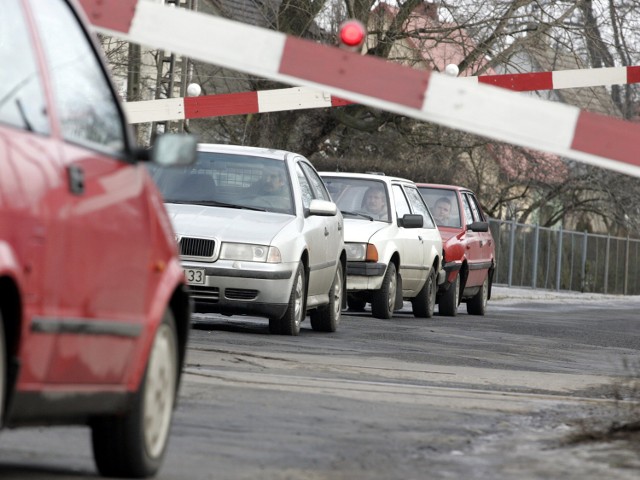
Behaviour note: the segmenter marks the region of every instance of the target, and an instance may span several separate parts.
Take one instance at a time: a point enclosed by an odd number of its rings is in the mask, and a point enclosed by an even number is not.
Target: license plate
[[[184,269],[187,282],[191,285],[205,285],[205,269],[199,268],[186,268]]]

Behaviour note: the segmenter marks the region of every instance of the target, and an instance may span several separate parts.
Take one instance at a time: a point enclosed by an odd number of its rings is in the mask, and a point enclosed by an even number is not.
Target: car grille
[[[258,295],[258,290],[243,289],[231,288],[225,288],[224,294],[227,299],[236,300],[251,300],[255,299]]]
[[[218,303],[219,299],[219,288],[217,287],[195,286],[191,285],[190,290],[191,298],[199,303],[207,303],[211,304]]]
[[[212,258],[214,254],[215,244],[215,240],[187,237],[182,237],[179,241],[179,247],[180,255],[192,257],[201,257]]]

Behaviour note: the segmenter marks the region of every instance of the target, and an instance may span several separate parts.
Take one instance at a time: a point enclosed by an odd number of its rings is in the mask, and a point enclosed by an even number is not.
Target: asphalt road
[[[269,336],[266,321],[258,319],[199,315],[191,336],[187,365],[169,448],[159,479],[355,480],[360,479],[635,479],[640,478],[640,435],[636,432],[581,443],[570,441],[579,437],[595,437],[611,425],[640,420],[640,298],[558,294],[496,289],[486,317],[467,316],[463,305],[458,317],[413,318],[408,302],[392,321],[373,319],[369,312],[357,315],[345,312],[339,331],[333,334],[315,333],[306,321],[299,337]],[[88,428],[55,427],[0,431],[0,479],[85,479],[97,477],[91,455]]]

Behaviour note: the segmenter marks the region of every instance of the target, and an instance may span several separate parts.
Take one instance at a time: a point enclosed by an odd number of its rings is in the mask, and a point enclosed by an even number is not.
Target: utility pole
[[[180,89],[180,97],[185,98],[188,94],[187,89],[193,77],[193,62],[190,61],[189,57],[183,56],[182,59]],[[196,12],[198,8],[198,0],[183,0],[187,3],[185,7]],[[180,132],[188,130],[188,119],[185,119],[180,122]]]
[[[188,83],[191,77],[190,65],[190,61],[188,57],[181,57],[172,52],[168,52],[164,50],[158,50],[156,90],[155,99],[161,99],[172,98],[177,95],[181,97],[185,96]],[[171,126],[169,121],[163,121],[161,122],[153,122],[151,132],[151,143],[153,143],[157,135],[170,131]],[[175,8],[186,8],[192,10],[197,9],[197,0],[165,0],[162,2]],[[175,128],[179,132],[184,131],[184,121],[179,121]]]
[[[133,43],[129,43],[128,56],[127,83],[127,101],[137,101],[141,100],[141,94],[140,90],[141,84],[141,67],[142,63],[141,48],[139,44]],[[137,123],[133,127],[136,140],[140,143],[139,130]]]

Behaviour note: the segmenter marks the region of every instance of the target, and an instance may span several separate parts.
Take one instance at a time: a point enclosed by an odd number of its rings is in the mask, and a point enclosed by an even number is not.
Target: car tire
[[[395,263],[390,262],[388,266],[380,289],[373,292],[371,300],[372,315],[376,318],[385,319],[389,319],[393,317],[393,313],[395,309],[395,304],[397,288],[397,275]]]
[[[356,312],[364,312],[366,305],[367,301],[359,297],[351,296],[347,296],[347,303],[349,311]]]
[[[4,417],[3,415],[6,395],[7,379],[6,344],[3,319],[0,311],[0,426],[3,426]]]
[[[432,318],[434,314],[437,290],[436,283],[436,275],[435,270],[431,268],[424,284],[417,296],[411,299],[413,313],[416,318]]]
[[[132,408],[123,414],[96,418],[91,423],[93,451],[97,468],[101,476],[123,478],[143,478],[155,475],[159,469],[166,451],[174,406],[179,372],[178,368],[179,360],[176,327],[172,313],[167,310],[155,334],[140,387],[135,394]]]
[[[329,301],[328,305],[317,309],[311,313],[310,318],[312,329],[316,331],[329,332],[336,332],[341,319],[342,305],[344,290],[343,270],[342,265],[339,261],[329,293]]]
[[[456,316],[460,297],[460,276],[456,274],[455,280],[451,283],[446,291],[442,295],[439,302],[439,314],[446,316]]]
[[[306,315],[305,305],[306,295],[306,289],[305,272],[302,263],[299,263],[295,276],[292,288],[290,295],[287,309],[284,315],[280,319],[273,318],[269,319],[269,327],[270,333],[275,334],[295,336],[299,335],[301,323]]]
[[[484,281],[479,290],[472,298],[467,301],[467,312],[472,315],[485,315],[487,304],[488,299],[489,283],[489,278],[488,274]]]

